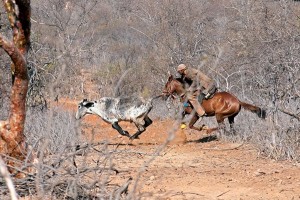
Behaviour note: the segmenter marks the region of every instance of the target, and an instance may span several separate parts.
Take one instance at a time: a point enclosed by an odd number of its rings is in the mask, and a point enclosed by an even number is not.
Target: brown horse
[[[259,118],[265,119],[266,115],[266,111],[256,106],[243,102],[241,102],[238,98],[227,92],[216,92],[212,97],[208,99],[204,99],[201,104],[205,111],[207,117],[215,116],[220,128],[225,128],[224,119],[228,118],[229,123],[232,130],[233,128],[234,120],[235,116],[237,116],[241,109],[241,107],[252,112],[257,114]],[[171,75],[170,75],[163,91],[163,95],[166,97],[172,96],[174,98],[175,93],[181,97],[181,102],[185,102],[184,98],[186,92],[184,86],[184,84],[181,79],[176,79]],[[193,109],[190,103],[186,104],[186,102],[184,105],[184,111],[182,117],[186,114],[193,114],[191,119],[189,123],[189,128],[197,130],[202,130],[202,127],[200,128],[195,127],[194,125],[199,118],[198,114]],[[218,129],[219,128],[215,128],[210,131]]]

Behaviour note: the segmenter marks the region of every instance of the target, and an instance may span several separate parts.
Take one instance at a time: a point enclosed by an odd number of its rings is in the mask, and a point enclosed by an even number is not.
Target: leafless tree
[[[2,35],[0,35],[0,45],[10,57],[12,61],[13,71],[13,84],[11,92],[11,98],[9,118],[5,121],[1,121],[0,126],[0,151],[1,153],[19,160],[25,159],[27,153],[26,152],[24,131],[24,127],[26,115],[26,111],[25,104],[28,85],[27,66],[26,57],[30,44],[30,17],[31,13],[30,2],[29,0],[17,0],[15,1],[7,0],[3,2],[10,23],[13,36],[13,40],[11,41],[7,39]],[[11,167],[17,164],[13,161],[8,161],[8,163]],[[10,171],[14,171],[12,167]]]
[[[68,71],[54,89],[56,94],[72,94],[75,98],[127,95],[135,94],[147,97],[156,95],[163,86],[169,72],[175,73],[174,68],[181,62],[190,63],[193,67],[198,67],[215,79],[220,89],[231,92],[240,98],[268,108],[269,115],[272,119],[269,124],[263,124],[278,134],[277,130],[283,131],[289,129],[282,121],[294,120],[299,121],[299,72],[298,19],[299,3],[291,1],[217,1],[206,1],[188,0],[179,2],[174,0],[166,1],[129,1],[119,0],[109,1],[105,0],[91,1],[57,1],[50,1],[35,1],[33,8],[35,12],[33,17],[34,37],[32,57],[36,68],[47,85],[54,85],[52,80],[57,80],[65,65]],[[246,128],[242,131],[248,139],[253,130]],[[244,125],[249,125],[241,115],[238,120]],[[250,127],[256,127],[256,121]],[[72,85],[75,81],[80,84]]]

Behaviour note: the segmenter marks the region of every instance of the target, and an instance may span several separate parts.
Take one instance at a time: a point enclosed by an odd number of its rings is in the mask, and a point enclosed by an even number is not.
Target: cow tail
[[[155,96],[148,100],[147,105],[152,106],[153,100],[154,100],[163,96],[162,94]]]
[[[159,98],[163,96],[163,94],[159,94],[161,95],[158,95],[152,98],[151,101],[151,102],[155,99]]]

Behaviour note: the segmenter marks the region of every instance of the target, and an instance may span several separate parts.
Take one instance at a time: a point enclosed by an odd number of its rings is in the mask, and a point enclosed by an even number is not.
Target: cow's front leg
[[[114,122],[112,125],[112,127],[118,131],[121,135],[125,136],[130,137],[130,134],[126,131],[121,128],[118,123],[119,122]]]

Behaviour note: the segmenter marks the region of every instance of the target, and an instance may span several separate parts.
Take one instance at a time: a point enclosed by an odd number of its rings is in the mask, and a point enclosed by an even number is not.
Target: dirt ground
[[[157,120],[141,135],[139,140],[130,141],[128,138],[121,136],[106,123],[96,116],[89,115],[84,117],[80,124],[82,131],[82,136],[83,140],[95,142],[106,140],[112,148],[118,147],[119,150],[124,150],[129,153],[122,158],[115,159],[114,164],[124,172],[111,181],[117,184],[122,184],[131,177],[133,178],[129,187],[130,192],[136,187],[136,194],[144,199],[201,199],[205,200],[216,199],[233,200],[237,199],[241,200],[256,199],[289,200],[300,199],[300,164],[286,161],[277,161],[261,156],[255,148],[249,144],[243,144],[231,143],[217,140],[213,133],[209,134],[192,130],[178,128],[178,124],[171,120],[159,121]],[[121,122],[120,125],[132,135],[136,130],[135,126],[127,122]],[[176,137],[156,154],[161,147],[163,147],[168,137],[173,134]]]

